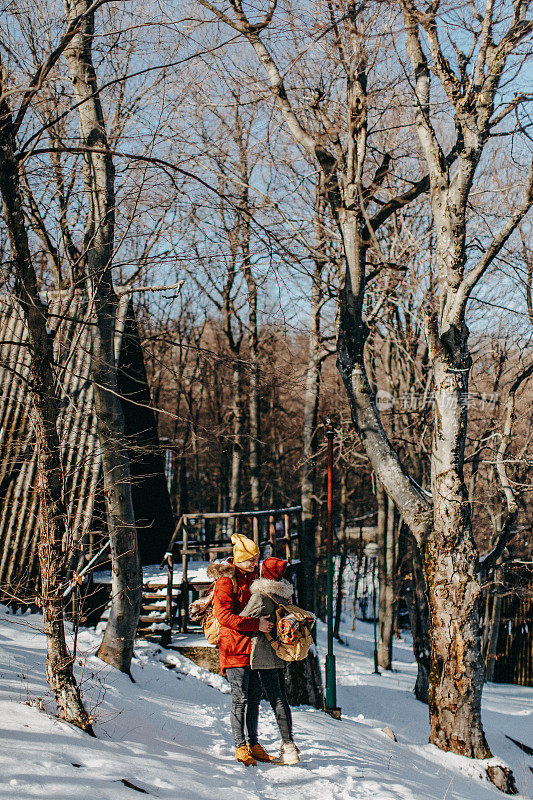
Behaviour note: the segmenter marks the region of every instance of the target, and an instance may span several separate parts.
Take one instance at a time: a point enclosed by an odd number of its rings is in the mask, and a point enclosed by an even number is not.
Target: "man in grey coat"
[[[282,669],[287,663],[278,657],[264,633],[260,632],[252,635],[250,662],[251,669],[258,671],[264,689],[275,715],[282,739],[280,756],[273,762],[286,765],[299,762],[299,751],[293,741],[292,728],[292,715],[285,693]],[[241,614],[243,616],[259,618],[268,616],[274,624],[276,620],[276,611],[279,605],[291,602],[293,593],[293,585],[283,578],[288,562],[271,556],[262,563],[261,577],[253,582],[250,587],[251,597]]]

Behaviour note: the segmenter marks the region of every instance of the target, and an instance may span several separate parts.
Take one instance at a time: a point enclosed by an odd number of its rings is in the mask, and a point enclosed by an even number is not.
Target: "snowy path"
[[[488,800],[503,796],[482,778],[482,767],[465,759],[445,755],[427,744],[427,711],[411,694],[415,671],[408,642],[395,643],[396,672],[380,676],[371,675],[371,628],[359,622],[357,633],[348,636],[350,647],[336,647],[340,705],[344,708],[341,723],[308,707],[295,711],[295,737],[304,757],[300,765],[292,767],[261,766],[247,769],[234,762],[229,733],[227,684],[195,667],[179,655],[159,651],[148,643],[139,646],[133,669],[135,685],[91,655],[100,640],[93,632],[85,631],[80,634],[80,656],[83,666],[83,690],[96,718],[97,739],[90,738],[39,709],[39,697],[46,708],[54,709],[43,678],[44,642],[38,616],[11,616],[0,612],[0,800],[28,800],[32,798],[111,800],[131,800],[141,796],[180,800],[334,800]],[[512,765],[523,796],[531,796],[533,760],[505,739],[505,733],[532,745],[533,689],[492,684],[486,689],[484,717],[490,744],[499,757]],[[262,744],[274,751],[278,738],[273,716],[266,704],[261,711],[260,732]],[[388,724],[400,739],[395,743],[379,730]],[[120,782],[124,779],[149,794],[144,795]],[[160,662],[161,657],[177,666],[170,670]]]

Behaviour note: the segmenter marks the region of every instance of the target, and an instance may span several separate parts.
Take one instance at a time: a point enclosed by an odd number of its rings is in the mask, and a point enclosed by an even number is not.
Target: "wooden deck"
[[[173,636],[193,635],[196,641],[194,645],[182,645],[178,648],[208,647],[200,627],[190,623],[188,611],[190,603],[208,589],[213,581],[207,575],[208,564],[217,558],[224,558],[231,554],[232,546],[229,540],[232,531],[242,532],[254,539],[260,548],[262,556],[275,555],[286,559],[296,573],[299,562],[299,537],[301,526],[301,506],[294,506],[278,509],[216,513],[188,513],[179,519],[161,565],[143,566],[143,601],[137,636],[156,638],[167,646],[171,643]],[[95,584],[110,585],[112,580],[111,570],[96,570],[91,574]]]

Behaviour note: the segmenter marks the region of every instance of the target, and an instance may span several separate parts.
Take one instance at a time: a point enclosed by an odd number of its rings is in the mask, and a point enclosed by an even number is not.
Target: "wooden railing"
[[[205,522],[218,523],[220,528],[231,523],[232,532],[243,531],[243,523],[248,523],[247,535],[255,541],[261,549],[270,546],[272,555],[278,555],[290,562],[298,556],[298,545],[301,520],[301,506],[291,506],[286,508],[255,511],[215,512],[200,512],[184,514],[180,517],[160,566],[162,570],[166,563],[167,571],[167,604],[166,609],[168,625],[172,626],[173,620],[172,590],[174,575],[174,555],[179,543],[182,571],[179,627],[182,632],[186,632],[188,627],[189,584],[188,575],[188,562],[191,557],[195,556],[200,560],[209,561],[232,552],[232,546],[229,541],[223,542],[220,532],[215,543],[209,543]],[[200,537],[195,540],[191,540],[193,521],[199,530]],[[276,522],[281,519],[283,523],[283,535],[277,535]],[[297,518],[296,526],[290,524],[293,517]],[[261,532],[261,520],[266,522]],[[197,584],[198,589],[204,588],[201,584]]]

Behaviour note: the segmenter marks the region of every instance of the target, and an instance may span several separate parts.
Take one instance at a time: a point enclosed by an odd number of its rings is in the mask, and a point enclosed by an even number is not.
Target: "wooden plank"
[[[269,515],[269,540],[272,552],[271,553],[272,556],[276,556],[276,536],[275,519],[273,515]]]
[[[173,586],[173,556],[171,551],[167,558],[167,577],[166,600],[166,620],[170,627],[172,625],[173,611],[173,594],[172,590]]]
[[[258,517],[274,515],[279,517],[285,513],[295,513],[301,511],[301,505],[277,509],[271,509],[254,511],[214,512],[206,512],[190,513],[183,515],[181,519],[185,521],[192,521],[198,519],[226,519],[236,517]]]
[[[284,532],[285,554],[285,558],[290,564],[291,558],[291,549],[290,526],[290,514],[283,514]]]
[[[230,544],[226,545],[210,545],[208,548],[209,553],[216,553],[220,552],[222,553],[231,552],[233,548],[234,547]]]
[[[160,569],[162,569],[166,561],[167,557],[172,551],[175,544],[183,522],[183,515],[178,521],[176,527],[167,547],[167,551],[164,556],[160,564]]]
[[[278,552],[277,542],[280,541],[279,553],[283,552],[288,561],[297,556],[298,548],[292,545],[293,538],[299,541],[298,530],[291,531],[291,515],[301,513],[301,505],[289,506],[290,507],[243,511],[213,512],[190,512],[181,516],[173,536],[173,545],[176,541],[178,531],[182,534],[181,546],[179,555],[182,567],[179,616],[180,630],[186,633],[189,622],[188,617],[189,590],[193,590],[193,595],[210,586],[212,581],[189,579],[188,568],[190,559],[202,559],[217,557],[223,557],[234,549],[230,544],[209,544],[211,527],[208,522],[235,519],[235,530],[245,530],[259,546],[264,546],[265,542],[261,542],[261,531],[267,537],[274,556]],[[283,519],[283,535],[277,537],[276,528],[276,520]],[[266,532],[260,523],[261,517],[268,521]],[[171,567],[171,555],[167,553],[167,572]],[[167,599],[169,594],[170,579],[167,579]]]

